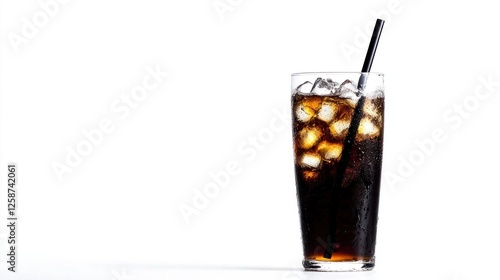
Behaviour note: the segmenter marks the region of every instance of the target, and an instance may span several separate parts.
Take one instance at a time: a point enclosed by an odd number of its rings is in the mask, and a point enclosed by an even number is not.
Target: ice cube
[[[311,91],[311,93],[322,95],[334,94],[338,85],[339,84],[330,79],[327,79],[317,78],[315,82]]]
[[[333,103],[327,102],[323,102],[317,114],[317,118],[327,123],[331,122],[333,119],[337,110],[337,106]]]
[[[351,99],[346,99],[346,102],[350,108],[354,109],[356,107],[358,99],[350,98]]]
[[[348,129],[350,125],[350,120],[346,119],[342,119],[332,123],[329,127],[330,131],[332,135],[337,137],[342,136],[346,134]]]
[[[359,98],[359,92],[357,86],[353,81],[349,80],[346,80],[340,85],[339,90],[339,95],[341,98],[345,98],[349,99],[356,100]]]
[[[322,98],[318,96],[306,96],[302,101],[301,99],[300,104],[304,104],[303,105],[312,109],[315,111],[317,111],[320,107],[322,102]]]
[[[319,172],[312,170],[304,170],[302,171],[303,177],[307,180],[313,180],[317,179],[317,178],[319,174]]]
[[[330,85],[334,87],[332,88],[337,88],[340,84],[336,82],[329,78],[325,80],[327,81],[326,82]]]
[[[338,159],[340,156],[342,152],[342,144],[338,143],[332,143],[325,141],[323,141],[318,144],[318,153],[326,160]]]
[[[368,100],[366,100],[364,105],[363,110],[365,114],[370,116],[374,118],[378,118],[379,117],[379,113],[375,105],[372,101]]]
[[[380,130],[369,118],[365,117],[361,119],[358,129],[358,135],[362,137],[362,139],[366,138],[367,137],[374,137],[378,135],[380,131]]]
[[[296,88],[296,93],[304,93],[309,94],[311,91],[313,84],[311,82],[307,81],[303,83]]]
[[[321,161],[321,156],[318,154],[309,152],[304,154],[303,154],[300,161],[300,165],[301,167],[310,168],[316,169],[320,167]]]
[[[295,111],[298,121],[303,122],[307,122],[314,116],[315,112],[312,108],[308,107],[303,104],[298,104]]]
[[[310,128],[306,127],[299,132],[299,146],[305,149],[309,149],[315,145],[322,136],[322,134],[321,130],[315,127]]]

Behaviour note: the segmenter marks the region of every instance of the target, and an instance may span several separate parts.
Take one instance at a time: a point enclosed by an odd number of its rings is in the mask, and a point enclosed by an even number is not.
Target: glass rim
[[[384,76],[384,73],[378,72],[358,72],[354,71],[340,72],[341,71],[333,72],[323,72],[319,71],[321,72],[300,72],[292,73],[291,75],[292,77],[299,76],[305,76],[314,75],[318,76],[325,75],[337,75],[356,74],[360,74],[358,75],[364,74],[380,76]]]

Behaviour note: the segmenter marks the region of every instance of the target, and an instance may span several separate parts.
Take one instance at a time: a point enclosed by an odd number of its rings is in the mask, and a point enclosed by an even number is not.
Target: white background
[[[374,272],[341,277],[365,279],[400,277],[411,279],[471,279],[492,276],[500,248],[498,162],[500,83],[486,90],[480,80],[500,81],[498,28],[500,21],[494,1],[269,1],[152,1],[67,1],[29,38],[21,34],[27,22],[44,11],[38,1],[0,1],[1,179],[0,275],[2,279],[128,279],[141,279],[236,278],[241,276],[235,267],[247,270],[248,279],[316,279],[329,274],[300,273],[302,257],[294,181],[290,125],[277,117],[290,117],[290,73],[308,71],[360,71],[368,42],[361,34],[370,33],[377,14],[387,19],[372,70],[386,74],[386,116],[384,170],[377,249],[377,266]],[[6,181],[7,162],[18,162],[18,273],[7,272]],[[86,139],[82,131],[96,129],[103,119],[111,119],[114,129],[59,181],[53,166],[54,162],[65,164],[67,152]],[[210,172],[220,173],[231,162],[237,162],[239,173],[187,223],[178,207],[191,206],[196,193],[213,181]],[[123,95],[130,96],[133,88],[143,82],[148,67],[170,73],[125,118],[110,107]],[[416,142],[430,138],[437,128],[446,137],[423,157]],[[273,131],[253,157],[238,150],[239,145],[249,149],[251,138]],[[400,166],[414,155],[413,165],[404,172]],[[14,35],[25,39],[18,45],[11,43]],[[280,129],[271,129],[270,122],[277,120]]]

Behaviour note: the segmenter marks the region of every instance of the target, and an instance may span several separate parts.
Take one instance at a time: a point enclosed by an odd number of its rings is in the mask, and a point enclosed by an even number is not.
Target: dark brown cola
[[[384,97],[367,97],[364,105],[362,118],[351,150],[345,174],[340,187],[333,185],[338,163],[341,156],[344,142],[357,100],[331,96],[293,94],[292,98],[293,110],[293,130],[296,184],[301,223],[303,246],[305,260],[320,261],[371,261],[374,257],[380,186],[383,142]],[[333,250],[330,258],[325,258],[325,250]],[[331,232],[333,222],[335,232]]]

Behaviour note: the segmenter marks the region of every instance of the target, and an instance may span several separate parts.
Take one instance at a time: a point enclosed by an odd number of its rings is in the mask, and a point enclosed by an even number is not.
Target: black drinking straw
[[[341,191],[343,179],[346,171],[350,156],[350,152],[352,148],[362,115],[362,110],[366,99],[364,95],[361,95],[354,110],[353,116],[349,127],[348,132],[343,144],[343,148],[340,160],[337,168],[336,175],[333,181],[332,192],[331,194],[333,203],[330,208],[330,222],[329,233],[327,237],[328,246],[325,250],[323,258],[330,259],[336,248],[334,248],[335,240],[335,235],[337,224],[337,217],[340,192]],[[362,92],[366,86],[367,73],[370,72],[373,61],[384,23],[385,20],[377,19],[362,69],[362,73],[358,82],[358,91]]]

